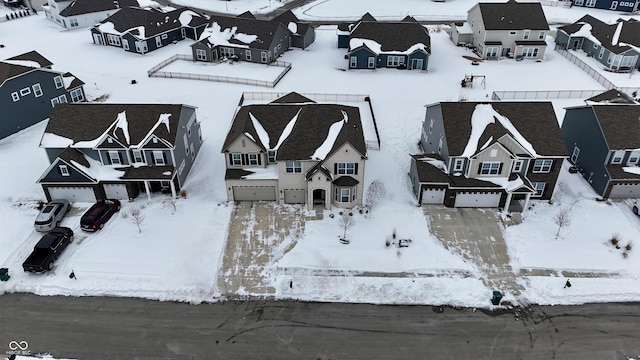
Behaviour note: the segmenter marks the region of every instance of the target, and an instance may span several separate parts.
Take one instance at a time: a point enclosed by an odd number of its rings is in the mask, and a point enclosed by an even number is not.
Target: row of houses
[[[453,207],[477,207],[500,208],[506,211],[523,211],[531,200],[551,199],[564,161],[568,159],[603,198],[640,198],[640,104],[627,95],[611,90],[586,101],[585,105],[568,108],[560,128],[551,102],[443,102],[427,105],[424,122],[419,130],[421,152],[408,156],[410,181],[418,204],[437,204]],[[358,107],[335,103],[321,103],[297,93],[289,93],[270,102],[244,105],[237,109],[221,150],[225,160],[224,176],[228,201],[273,201],[284,204],[306,204],[307,208],[351,208],[363,205],[369,148],[365,139],[363,117]],[[202,136],[195,108],[182,104],[102,104],[81,103],[56,105],[40,142],[51,163],[39,180],[48,199],[57,198],[87,202],[108,198],[133,199],[159,192],[178,195],[201,148]]]

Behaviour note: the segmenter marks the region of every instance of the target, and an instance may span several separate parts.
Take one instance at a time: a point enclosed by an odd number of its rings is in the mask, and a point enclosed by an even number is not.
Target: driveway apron
[[[484,274],[482,280],[485,285],[492,290],[498,290],[504,293],[509,293],[515,296],[519,295],[524,289],[517,281],[517,275],[513,272],[500,226],[501,220],[496,211],[491,209],[461,208],[448,208],[441,206],[430,205],[422,208],[429,221],[432,233],[439,239],[448,250],[458,254],[468,261],[476,265]]]

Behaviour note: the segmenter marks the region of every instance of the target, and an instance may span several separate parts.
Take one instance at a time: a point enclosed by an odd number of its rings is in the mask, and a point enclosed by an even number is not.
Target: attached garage
[[[111,199],[121,199],[119,200],[126,199],[124,200],[129,199],[129,198],[125,184],[104,184],[104,188],[106,196],[106,198]]]
[[[96,198],[94,190],[92,187],[48,187],[48,189],[51,199],[65,199],[71,202],[96,202]]]
[[[422,193],[422,199],[421,204],[443,204],[444,200],[445,192],[445,188],[425,188]]]
[[[306,203],[305,199],[305,195],[306,191],[302,189],[285,189],[284,192],[284,202],[288,204],[301,204]]]
[[[276,186],[233,186],[233,196],[235,201],[276,201]]]
[[[613,199],[630,198],[640,198],[640,183],[626,183],[624,184],[616,184],[611,187],[610,193],[608,197]]]
[[[498,207],[500,202],[501,196],[501,192],[457,192],[455,200],[455,207],[468,207],[489,208]]]

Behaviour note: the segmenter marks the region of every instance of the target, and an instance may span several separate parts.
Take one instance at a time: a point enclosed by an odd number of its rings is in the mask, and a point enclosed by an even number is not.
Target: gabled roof
[[[524,29],[537,30],[548,30],[549,26],[541,6],[540,2],[523,3],[519,3],[514,0],[510,0],[505,3],[478,3],[485,29],[488,30],[520,30]]]
[[[272,101],[271,103],[291,103],[295,104],[308,103],[314,103],[316,102],[312,100],[295,92],[291,92],[283,96]]]
[[[605,23],[589,15],[585,15],[574,23],[560,27],[559,29],[569,35],[587,37],[614,53],[619,54],[628,50],[633,46],[637,49],[635,50],[640,53],[640,25],[640,21],[618,19],[618,23],[610,24]]]
[[[640,148],[640,105],[624,106],[592,105],[591,107],[602,130],[610,150],[627,149],[635,149]]]
[[[33,50],[26,53],[21,54],[7,59],[5,60],[12,61],[26,61],[38,63],[39,67],[47,68],[52,67],[53,63],[36,51]]]
[[[120,8],[130,6],[140,6],[137,0],[75,0],[64,9],[64,10],[60,12],[60,16],[67,17],[104,11],[120,9]]]
[[[302,34],[306,33],[311,24],[307,22],[303,22],[299,20],[291,10],[287,10],[274,18],[271,21],[279,22],[293,33],[296,34]],[[291,26],[291,24],[295,24],[295,26]]]
[[[635,100],[624,92],[616,89],[611,89],[599,94],[585,100],[588,104],[592,103],[611,104],[638,104]]]
[[[349,23],[347,22],[338,24],[338,30],[350,32],[352,28],[360,22],[365,21],[374,21],[372,22],[378,21],[368,12],[367,11],[358,21],[354,23]]]
[[[223,146],[223,153],[239,136],[244,135],[250,137],[262,150],[277,149],[277,160],[322,160],[338,148],[347,143],[351,144],[362,156],[366,156],[366,147],[358,108],[344,105],[308,103],[272,103],[267,104],[249,105],[241,107],[236,114]]]
[[[430,37],[428,33],[428,29],[413,20],[403,21],[399,22],[390,22],[362,21],[351,31],[350,38],[350,50],[360,47],[363,43],[360,39],[370,40],[379,45],[380,52],[401,52],[412,51],[418,49],[431,53],[430,44]],[[375,52],[379,52],[371,46],[367,47]]]
[[[53,109],[42,139],[40,146],[47,148],[74,147],[91,148],[106,134],[110,135],[122,144],[136,146],[153,135],[169,143],[174,145],[182,108],[186,105],[146,104],[114,104],[92,103],[80,103],[76,104],[58,104]]]
[[[524,148],[533,151],[532,155],[547,156],[565,156],[567,152],[553,107],[551,102],[490,102],[486,103],[470,102],[442,102],[438,104],[441,108],[449,156],[461,156],[470,150],[474,154],[507,134],[516,140]],[[475,129],[472,124],[476,125]]]
[[[209,24],[205,30],[200,36],[199,42],[213,46],[222,45],[226,44],[264,50],[269,50],[279,26],[285,26],[278,21],[259,20],[254,18],[216,15],[212,15],[209,21]]]
[[[437,166],[434,163],[443,159],[436,154],[418,154],[410,156],[415,160],[417,173],[419,182],[423,182],[447,184],[451,187],[459,187],[463,188],[478,187],[496,188],[501,186],[494,183],[473,178],[469,178],[461,175],[451,175],[444,172]]]
[[[249,11],[245,11],[245,12],[238,15],[236,16],[239,18],[243,18],[256,19],[256,17]]]
[[[143,39],[154,37],[156,35],[186,26],[193,27],[204,25],[208,22],[203,16],[188,8],[184,7],[167,12],[163,12],[153,8],[123,7],[122,9],[101,22],[94,27],[103,32],[112,34],[114,30],[119,33],[129,33]]]

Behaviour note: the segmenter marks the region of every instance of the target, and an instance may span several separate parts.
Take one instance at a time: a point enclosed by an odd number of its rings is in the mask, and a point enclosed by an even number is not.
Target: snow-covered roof
[[[404,53],[408,54],[418,50],[424,51],[430,54],[431,52],[430,43],[431,45],[430,37],[426,28],[420,24],[414,21],[389,22],[367,21],[362,21],[355,26],[350,35],[349,51],[352,51],[362,46],[366,46],[373,51],[377,53]]]
[[[559,30],[564,32],[571,37],[582,37],[602,46],[616,54],[620,54],[632,49],[640,54],[640,22],[632,20],[625,20],[619,19],[615,24],[608,24],[589,15],[585,15],[574,23],[560,27]]]

